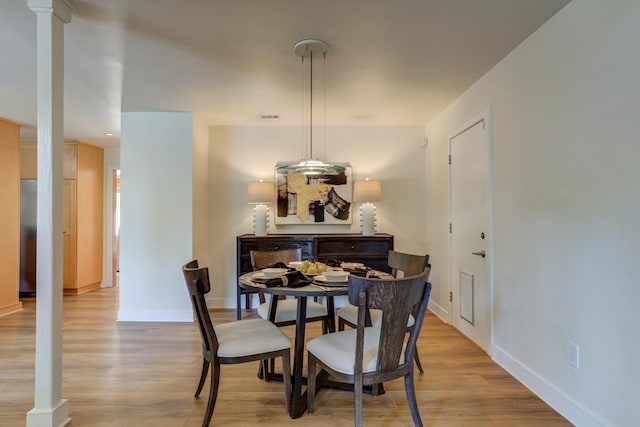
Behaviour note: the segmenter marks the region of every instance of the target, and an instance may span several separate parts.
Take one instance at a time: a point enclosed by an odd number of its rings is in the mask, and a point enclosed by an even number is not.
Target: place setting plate
[[[314,282],[323,285],[321,286],[326,286],[343,287],[347,286],[349,273],[347,271],[346,276],[342,277],[336,278],[329,277],[325,274],[316,275],[313,279]]]
[[[340,267],[344,270],[355,270],[359,268],[363,268],[365,267],[363,263],[351,262],[342,262],[340,265]]]

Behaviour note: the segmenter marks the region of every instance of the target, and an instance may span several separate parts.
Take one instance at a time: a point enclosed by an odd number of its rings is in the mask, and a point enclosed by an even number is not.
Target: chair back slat
[[[425,286],[422,298],[419,305],[415,305],[413,313],[415,319],[415,323],[409,334],[409,339],[405,351],[407,355],[413,355],[416,350],[416,344],[426,313],[432,287],[431,283],[427,282]],[[425,268],[426,274],[425,278],[428,278],[429,273]]]
[[[189,294],[195,319],[197,321],[203,342],[203,351],[211,352],[212,358],[217,354],[218,342],[212,322],[207,307],[205,296],[210,290],[210,283],[208,269],[205,267],[199,268],[197,260],[193,260],[183,266],[182,269],[186,284]]]
[[[417,275],[402,278],[382,279],[375,279],[353,276],[349,276],[349,302],[354,305],[359,305],[359,297],[362,292],[366,293],[366,307],[358,306],[358,310],[373,309],[378,309],[382,311],[382,317],[380,325],[380,339],[378,353],[378,372],[397,370],[405,341],[407,322],[414,306],[424,302],[425,293],[428,300],[429,295],[425,292],[426,280],[428,272],[422,266],[422,272]],[[412,363],[413,351],[415,347],[415,342],[413,346],[407,346],[405,353],[405,363]],[[417,337],[422,322],[416,319],[416,324],[410,335],[410,339]],[[358,323],[357,328],[364,328],[364,324]]]
[[[429,255],[417,255],[404,253],[391,250],[388,253],[388,264],[394,277],[413,276],[421,273],[426,268],[430,267],[429,260]],[[398,273],[402,271],[402,275]]]
[[[293,261],[302,261],[302,248],[297,248],[295,249],[269,251],[250,251],[251,264],[254,271],[262,269],[279,262],[287,263]]]
[[[394,277],[401,277],[417,275],[418,274],[425,270],[427,271],[427,276],[425,281],[428,281],[431,269],[430,258],[430,254],[420,255],[416,255],[390,250],[388,254],[388,264]],[[412,315],[416,316],[418,312],[418,306],[416,305],[413,310]]]

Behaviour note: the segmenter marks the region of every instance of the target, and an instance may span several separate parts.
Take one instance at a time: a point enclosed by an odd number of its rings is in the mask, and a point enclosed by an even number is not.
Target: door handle
[[[483,258],[487,257],[486,256],[486,254],[485,250],[481,250],[480,252],[472,252],[473,255],[480,256]]]

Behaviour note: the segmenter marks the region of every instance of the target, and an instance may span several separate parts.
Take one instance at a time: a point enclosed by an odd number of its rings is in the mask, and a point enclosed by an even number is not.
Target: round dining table
[[[313,283],[309,285],[300,287],[291,287],[281,286],[267,287],[263,284],[252,280],[255,273],[251,272],[239,276],[239,285],[247,290],[256,291],[272,295],[269,311],[269,319],[272,323],[275,319],[278,297],[282,295],[295,297],[297,301],[297,312],[295,328],[292,392],[289,408],[291,418],[298,418],[305,412],[307,400],[306,396],[307,390],[302,391],[302,387],[305,380],[303,373],[307,301],[309,297],[326,297],[329,320],[329,332],[335,332],[335,314],[334,297],[348,295],[348,286],[346,282],[338,284],[320,283]]]

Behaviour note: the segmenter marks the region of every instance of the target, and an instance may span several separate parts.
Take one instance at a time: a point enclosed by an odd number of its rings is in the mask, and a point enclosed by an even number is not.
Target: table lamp
[[[275,197],[274,186],[272,182],[265,182],[261,180],[257,182],[250,182],[248,188],[248,203],[256,205],[253,210],[253,218],[254,236],[266,236],[268,232],[269,222],[269,210],[266,204],[270,204]]]
[[[367,179],[363,181],[356,181],[354,187],[354,202],[363,202],[360,208],[360,222],[362,235],[368,236],[375,235],[376,231],[376,207],[372,202],[381,200],[381,185],[380,181]]]

